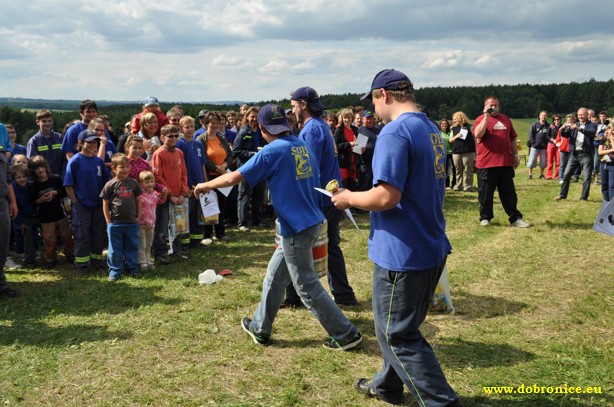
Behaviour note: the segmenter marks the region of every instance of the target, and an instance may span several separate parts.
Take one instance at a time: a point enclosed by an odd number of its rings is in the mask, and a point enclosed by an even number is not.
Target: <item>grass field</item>
[[[260,298],[261,279],[274,246],[272,229],[255,230],[248,233],[230,232],[231,241],[194,252],[189,260],[160,268],[141,279],[124,279],[112,285],[103,275],[77,279],[69,267],[61,265],[57,271],[37,270],[6,272],[12,287],[23,293],[18,299],[0,299],[0,405],[125,406],[379,406],[381,402],[364,398],[351,387],[355,377],[370,377],[381,365],[370,308],[372,263],[367,259],[368,215],[357,215],[361,231],[355,231],[347,220],[342,223],[342,242],[351,281],[361,305],[343,309],[365,336],[361,349],[341,354],[322,349],[326,334],[307,310],[282,309],[275,323],[271,347],[257,347],[239,327],[240,317],[251,316]],[[445,202],[449,236],[454,249],[448,263],[456,315],[429,314],[422,331],[432,345],[452,386],[457,390],[465,406],[607,406],[614,405],[613,308],[614,271],[611,250],[614,238],[590,230],[601,203],[600,191],[593,187],[588,203],[579,203],[580,184],[572,184],[567,201],[553,202],[559,186],[556,182],[526,179],[526,169],[520,169],[516,180],[521,212],[533,226],[526,230],[511,228],[497,200],[491,228],[479,227],[476,193],[451,192]],[[601,394],[486,394],[483,386],[601,386]],[[233,270],[235,274],[212,286],[198,286],[197,275],[207,268]]]

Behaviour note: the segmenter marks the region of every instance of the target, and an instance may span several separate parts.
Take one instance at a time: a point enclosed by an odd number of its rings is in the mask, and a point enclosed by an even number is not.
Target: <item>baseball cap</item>
[[[97,139],[99,139],[99,137],[97,134],[90,130],[82,130],[78,135],[78,141],[82,141],[87,142]]]
[[[301,87],[294,91],[291,95],[291,100],[295,100],[300,101],[302,100],[307,102],[310,107],[315,110],[324,110],[325,108],[320,101],[317,92],[312,88],[307,86],[305,87]]]
[[[147,97],[144,104],[144,107],[155,106],[153,105],[159,106],[159,102],[157,98],[155,97],[149,96],[151,97]]]
[[[291,131],[284,109],[280,106],[275,104],[267,104],[258,111],[258,123],[265,127],[266,130],[273,135],[277,135],[287,131]]]
[[[373,112],[369,111],[370,110],[365,110],[364,112],[363,110],[362,117],[374,117]]]
[[[361,97],[361,100],[367,99],[371,99],[371,94],[373,90],[378,89],[397,90],[400,82],[410,82],[410,86],[409,90],[413,90],[413,85],[408,77],[403,73],[394,69],[386,69],[381,71],[377,74],[373,80],[370,90]]]
[[[203,119],[208,112],[208,110],[204,109],[200,111],[199,110],[198,117],[199,118],[203,117]]]

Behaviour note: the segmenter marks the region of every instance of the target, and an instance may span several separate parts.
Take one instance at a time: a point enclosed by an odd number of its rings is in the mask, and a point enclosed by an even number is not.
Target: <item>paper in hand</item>
[[[360,230],[354,218],[349,209],[345,209],[345,213],[350,220],[356,228],[356,229]],[[333,194],[330,192],[324,189],[316,187],[314,187],[314,189],[320,192],[329,197],[332,197]]]

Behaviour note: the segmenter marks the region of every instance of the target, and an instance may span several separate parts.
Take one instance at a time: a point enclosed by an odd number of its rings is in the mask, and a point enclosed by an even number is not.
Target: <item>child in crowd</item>
[[[28,168],[34,180],[29,189],[29,195],[30,201],[36,204],[38,212],[38,219],[40,223],[41,233],[45,246],[45,268],[53,268],[57,261],[57,237],[61,238],[63,244],[65,259],[71,265],[74,261],[74,244],[70,229],[70,225],[64,209],[63,200],[67,195],[60,175],[54,174],[46,160],[41,156],[35,156],[29,161]]]
[[[153,189],[156,184],[154,174],[150,171],[142,171],[139,175],[139,180],[142,192],[141,199],[140,234],[140,240],[138,252],[138,259],[141,272],[150,269],[155,268],[155,264],[151,262],[151,252],[155,226],[156,222],[156,211],[157,205],[165,201],[158,192]]]
[[[68,196],[72,202],[72,231],[75,243],[75,263],[78,275],[85,275],[89,273],[91,265],[94,269],[100,269],[104,267],[102,260],[102,251],[106,243],[106,235],[105,220],[102,208],[102,201],[99,195],[103,187],[110,178],[108,171],[103,160],[96,156],[98,149],[99,137],[93,131],[85,130],[78,134],[79,147],[81,151],[73,156],[68,163],[64,180],[64,184]]]
[[[108,240],[108,253],[107,262],[109,269],[108,281],[114,282],[119,279],[125,266],[129,275],[138,276],[139,225],[141,210],[141,203],[140,196],[142,192],[137,181],[129,177],[130,169],[130,162],[126,154],[118,153],[113,156],[111,167],[116,176],[106,183],[100,194],[103,201],[103,212],[107,224]]]
[[[30,202],[28,190],[30,183],[28,179],[29,174],[27,166],[22,164],[12,165],[11,172],[14,192],[19,212],[17,217],[12,222],[15,247],[15,252],[23,255],[24,266],[30,268],[36,267],[36,260],[38,221],[37,207]]]
[[[28,159],[26,155],[20,154],[16,154],[12,156],[11,166],[17,166],[22,165],[27,167],[28,163]]]
[[[65,174],[66,160],[65,154],[61,151],[62,139],[62,134],[53,131],[53,115],[50,110],[44,109],[36,113],[35,120],[39,130],[35,135],[31,137],[27,144],[27,156],[31,158],[38,155],[43,156],[51,168],[51,173],[62,176]]]
[[[176,148],[179,135],[179,129],[172,125],[165,125],[161,130],[162,147],[156,150],[152,157],[152,165],[155,178],[168,189],[168,200],[157,208],[153,247],[154,257],[160,264],[167,264],[171,261],[168,257],[168,247],[169,211],[170,205],[182,205],[184,201],[190,194],[187,181],[187,172],[183,152]],[[185,252],[182,252],[181,238],[177,237],[171,243],[174,254],[178,254],[182,257],[187,257]]]
[[[183,116],[180,120],[180,129],[183,134],[182,138],[177,141],[177,148],[183,152],[187,171],[188,187],[191,189],[206,180],[205,169],[205,165],[207,161],[205,148],[199,140],[194,139],[195,125],[195,120],[189,116]],[[202,225],[200,225],[199,218],[202,212],[198,198],[191,195],[189,198],[189,235],[185,235],[182,240],[182,245],[188,245],[192,248],[199,247],[200,243],[204,238]]]
[[[125,145],[124,143],[126,154],[130,161],[130,177],[138,181],[140,180],[140,173],[144,171],[152,171],[151,164],[142,157],[144,145],[144,141],[139,135],[130,135],[126,140]],[[168,189],[161,184],[157,183],[155,185],[155,189],[160,195],[162,200],[165,201],[168,193]]]
[[[28,149],[23,145],[16,143],[17,135],[14,125],[6,123],[5,125],[13,151],[13,157],[16,155],[26,155]],[[10,160],[9,163],[11,164],[14,162]]]

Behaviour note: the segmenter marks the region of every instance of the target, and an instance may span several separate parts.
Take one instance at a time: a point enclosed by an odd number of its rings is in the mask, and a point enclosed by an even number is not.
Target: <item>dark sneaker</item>
[[[351,298],[353,299],[343,300],[334,300],[337,305],[348,306],[357,306],[359,303],[357,299],[355,298]]]
[[[5,288],[4,290],[0,291],[0,297],[14,298],[20,295],[19,294],[17,291],[16,291],[9,288]]]
[[[155,259],[155,263],[162,265],[166,265],[170,264],[171,261],[168,255],[162,255]]]
[[[269,338],[268,337],[256,335],[251,329],[250,327],[251,319],[244,317],[241,321],[241,326],[244,331],[250,336],[255,344],[264,345],[265,345],[269,342]]]
[[[383,395],[379,393],[373,388],[373,384],[371,380],[362,378],[356,380],[354,386],[359,392],[368,396],[374,398],[378,399],[386,403],[394,405],[405,405],[405,399],[403,393],[396,395]]]
[[[363,338],[359,331],[350,341],[345,343],[341,343],[332,338],[328,339],[323,345],[324,348],[335,351],[341,351],[348,350],[357,346],[362,342]]]

